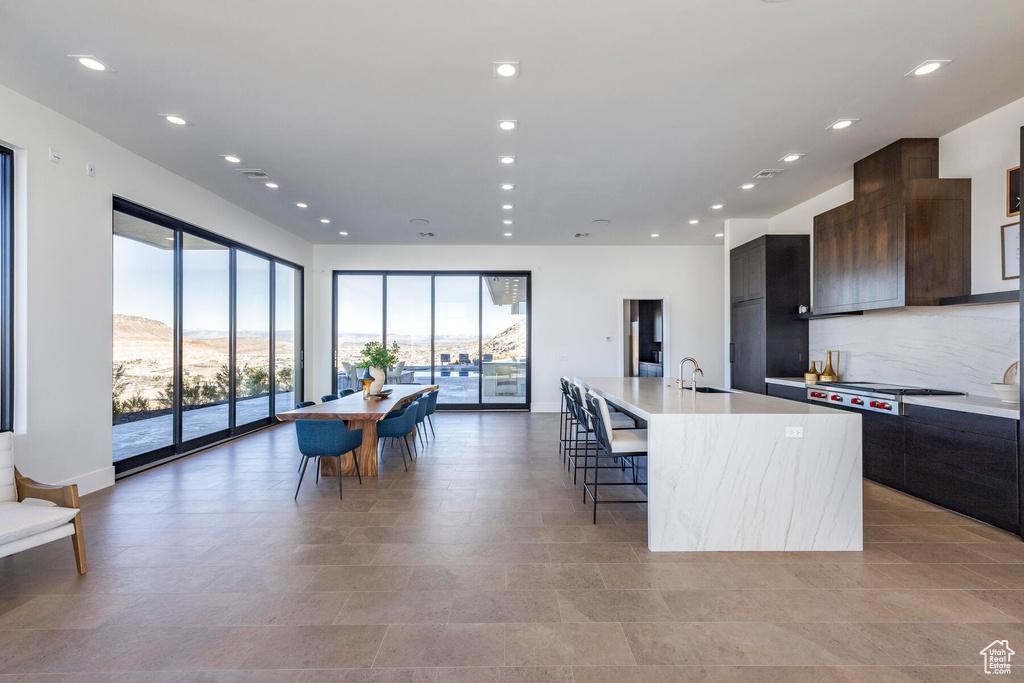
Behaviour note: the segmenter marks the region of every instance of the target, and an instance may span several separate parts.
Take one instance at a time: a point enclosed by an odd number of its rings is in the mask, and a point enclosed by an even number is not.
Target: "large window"
[[[14,259],[13,244],[14,222],[14,156],[12,151],[0,146],[0,431],[9,431],[13,429],[13,412],[14,356],[13,348],[14,326]]]
[[[450,409],[520,409],[528,407],[530,399],[529,372],[529,325],[528,310],[530,277],[528,273],[400,272],[369,273],[336,271],[334,295],[335,336],[334,373],[337,388],[358,388],[356,365],[362,360],[361,351],[366,342],[399,343],[402,369],[394,378],[407,383],[436,384],[440,387],[439,406]]]
[[[113,460],[118,474],[271,424],[274,413],[291,408],[301,395],[302,268],[116,197],[113,224],[113,353],[112,376]]]

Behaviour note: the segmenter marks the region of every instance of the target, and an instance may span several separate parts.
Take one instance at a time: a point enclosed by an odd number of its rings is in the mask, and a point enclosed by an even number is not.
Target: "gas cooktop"
[[[848,391],[861,392],[868,394],[880,394],[892,396],[918,396],[962,395],[962,392],[940,390],[870,382],[841,382],[827,384],[827,387]]]

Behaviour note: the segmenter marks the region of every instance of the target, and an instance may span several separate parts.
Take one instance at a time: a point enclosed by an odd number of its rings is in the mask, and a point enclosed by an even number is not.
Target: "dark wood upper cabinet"
[[[855,200],[814,218],[814,313],[834,313],[907,306],[938,305],[941,297],[969,295],[971,284],[971,181],[967,179],[938,179],[937,175],[937,140],[901,140],[855,164]]]

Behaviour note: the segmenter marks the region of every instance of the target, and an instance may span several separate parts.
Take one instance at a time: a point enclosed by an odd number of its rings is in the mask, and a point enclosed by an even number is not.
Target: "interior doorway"
[[[660,299],[624,299],[622,303],[623,311],[623,377],[664,377],[665,347],[665,330],[664,301]]]

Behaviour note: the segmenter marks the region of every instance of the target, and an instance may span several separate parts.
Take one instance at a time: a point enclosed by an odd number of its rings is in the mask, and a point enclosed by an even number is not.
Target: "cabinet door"
[[[765,282],[766,272],[765,268],[766,254],[766,248],[764,242],[758,246],[749,250],[746,254],[745,261],[745,287],[746,299],[764,298],[766,289]]]
[[[663,341],[663,316],[661,307],[659,306],[655,308],[654,313],[653,342],[660,343]]]
[[[1015,533],[1020,530],[1017,486],[1017,450],[1015,441],[952,429],[930,422],[907,420],[906,491],[911,494]]]
[[[756,299],[751,301],[733,304],[731,312],[731,384],[732,388],[761,394],[765,394],[765,367],[766,363],[765,348],[766,344],[765,299]]]
[[[739,253],[734,252],[731,254],[730,267],[730,294],[732,303],[747,300],[746,256],[748,252],[744,251]]]
[[[862,419],[862,438],[863,476],[879,483],[905,491],[905,419],[895,416],[861,411]]]

